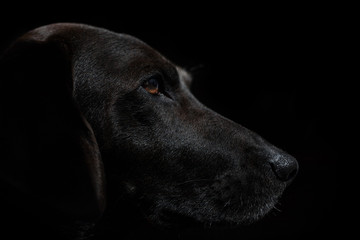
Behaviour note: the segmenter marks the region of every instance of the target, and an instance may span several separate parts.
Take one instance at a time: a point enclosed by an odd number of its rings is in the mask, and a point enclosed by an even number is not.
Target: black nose
[[[282,182],[287,182],[293,179],[296,175],[298,171],[298,163],[295,158],[292,157],[288,155],[279,154],[270,161],[270,164],[273,171],[279,180],[284,181]]]

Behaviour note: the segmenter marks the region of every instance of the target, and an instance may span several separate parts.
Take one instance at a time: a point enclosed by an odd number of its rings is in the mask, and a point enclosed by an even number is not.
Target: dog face
[[[245,223],[257,220],[273,208],[288,182],[296,173],[296,160],[268,143],[258,135],[205,107],[188,91],[191,77],[188,73],[172,63],[144,43],[130,36],[105,32],[101,40],[81,47],[86,56],[80,54],[75,65],[75,94],[82,110],[92,126],[97,137],[105,166],[106,175],[116,175],[117,187],[124,189],[137,201],[141,199],[141,206],[148,206],[144,211],[152,221],[163,222],[172,217],[179,215],[191,218],[201,222],[226,222]],[[96,95],[97,101],[90,98]]]
[[[138,208],[146,219],[157,224],[166,224],[175,222],[179,219],[188,219],[203,223],[228,223],[243,224],[255,221],[262,217],[272,209],[288,184],[295,176],[298,168],[296,160],[281,150],[272,145],[255,133],[205,107],[190,93],[189,86],[192,80],[189,73],[174,64],[143,42],[133,37],[83,25],[59,24],[41,28],[29,33],[26,38],[44,42],[60,42],[65,45],[66,53],[69,57],[69,62],[73,84],[73,96],[79,109],[91,127],[97,142],[104,166],[108,196],[109,206],[131,202],[134,208]]]

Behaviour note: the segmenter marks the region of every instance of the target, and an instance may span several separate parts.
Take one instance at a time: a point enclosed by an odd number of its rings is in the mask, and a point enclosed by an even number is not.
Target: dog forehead
[[[107,58],[112,58],[112,60],[120,61],[125,62],[130,62],[134,60],[138,61],[141,60],[146,60],[152,62],[156,61],[169,62],[168,60],[157,51],[143,41],[136,37],[125,33],[118,33],[110,31],[105,29],[99,28],[89,29],[92,34],[85,35],[82,44],[87,45],[87,50],[94,49],[95,53],[97,53]],[[89,52],[84,53],[88,54]]]
[[[139,70],[143,68],[154,66],[174,65],[172,63],[157,51],[141,40],[133,36],[123,33],[117,33],[102,29],[101,29],[96,34],[88,36],[77,46],[78,50],[78,54],[90,59],[95,63],[103,66],[107,66],[109,70],[113,70],[114,71],[129,68]]]
[[[114,45],[118,55],[113,57],[117,62],[122,63],[129,69],[133,69],[138,72],[139,75],[144,74],[148,71],[153,68],[161,69],[176,75],[178,80],[187,87],[191,86],[192,79],[192,75],[186,70],[180,66],[173,63],[156,50],[141,40],[131,35],[123,33],[116,33],[115,39],[118,41]]]
[[[118,54],[122,57],[126,57],[126,56],[139,58],[144,57],[150,57],[154,59],[158,58],[166,59],[159,53],[147,44],[141,40],[131,35],[123,33],[118,33],[110,32],[113,34],[106,36],[100,36],[104,38],[100,40],[99,39],[95,39],[100,49],[105,48],[105,47]]]
[[[70,44],[72,67],[75,85],[89,85],[93,86],[100,91],[111,87],[113,91],[128,92],[138,87],[142,81],[154,75],[163,75],[170,81],[176,81],[186,75],[184,71],[179,68],[160,53],[141,40],[133,36],[123,33],[116,33],[105,29],[93,28],[82,28],[72,32],[73,40]],[[66,35],[71,31],[68,29]]]
[[[118,33],[114,45],[109,48],[117,52],[115,58],[120,61],[130,63],[134,62],[140,66],[143,64],[153,64],[157,65],[172,64],[170,61],[150,46],[141,40],[133,36],[126,34]]]
[[[73,68],[73,75],[76,81],[87,82],[93,85],[102,82],[113,86],[124,83],[121,88],[133,89],[144,76],[149,75],[156,70],[167,73],[176,78],[180,78],[187,86],[190,78],[189,75],[185,70],[178,67],[146,43],[134,36],[124,33],[117,33],[106,29],[82,24],[62,23],[44,26],[36,29],[25,35],[25,38],[34,40],[38,42],[58,42],[63,43],[69,51]]]
[[[150,58],[158,60],[166,61],[168,60],[144,42],[133,36],[123,33],[118,33],[105,29],[84,24],[68,23],[55,23],[37,28],[27,33],[20,38],[39,42],[60,42],[65,44],[75,56],[75,58],[81,55],[85,55],[89,57],[93,55],[102,59],[111,58],[114,60],[121,60],[128,61],[132,58]]]

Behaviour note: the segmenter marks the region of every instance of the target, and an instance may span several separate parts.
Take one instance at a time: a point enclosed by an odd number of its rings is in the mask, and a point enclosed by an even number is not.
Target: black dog
[[[0,174],[6,204],[12,207],[11,213],[20,213],[21,218],[30,220],[35,216],[43,222],[54,221],[64,225],[79,221],[94,222],[103,216],[104,212],[124,218],[130,217],[124,213],[137,211],[141,217],[152,223],[163,225],[188,223],[192,222],[246,224],[258,220],[272,209],[285,188],[297,173],[298,165],[296,160],[249,130],[221,116],[202,105],[189,91],[191,76],[184,70],[170,62],[150,47],[134,37],[80,24],[53,24],[33,30],[21,37],[10,47],[1,60],[1,103],[2,151]]]

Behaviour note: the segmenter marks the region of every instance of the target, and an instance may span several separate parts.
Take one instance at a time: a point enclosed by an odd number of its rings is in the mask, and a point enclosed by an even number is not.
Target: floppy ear
[[[42,28],[33,31],[18,39],[7,51],[2,58],[0,64],[1,155],[0,166],[0,185],[6,186],[7,198],[11,204],[19,206],[25,211],[35,215],[76,220],[95,220],[100,217],[105,208],[104,175],[100,152],[91,126],[82,114],[73,96],[72,62],[72,47],[71,38],[62,37],[63,32],[67,25],[60,25],[54,27]]]

